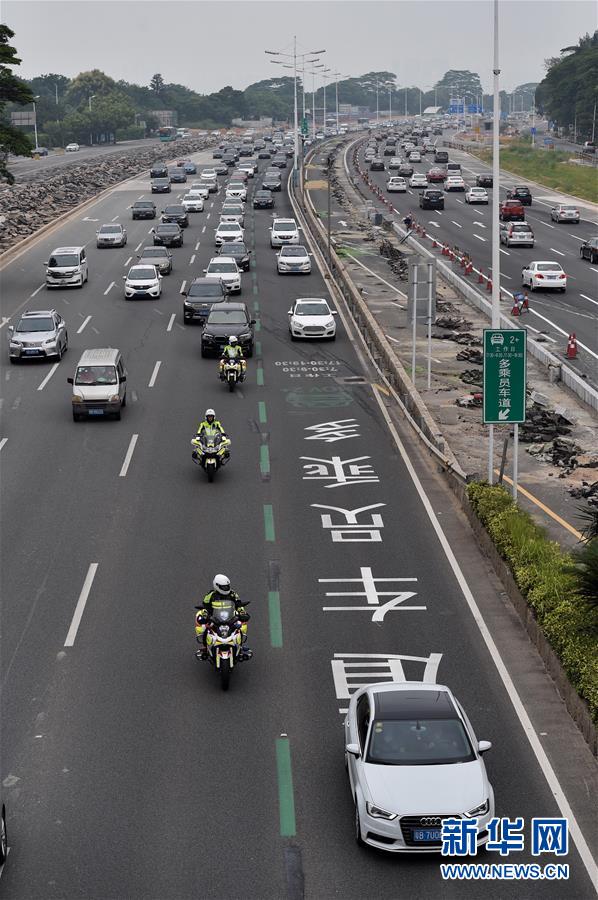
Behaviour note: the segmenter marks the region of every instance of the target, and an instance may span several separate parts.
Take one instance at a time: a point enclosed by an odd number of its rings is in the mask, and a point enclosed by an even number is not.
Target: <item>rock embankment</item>
[[[10,249],[24,238],[86,200],[90,199],[112,185],[148,170],[154,162],[171,159],[173,154],[184,157],[201,150],[212,143],[214,139],[199,138],[165,145],[155,144],[148,148],[123,150],[122,154],[114,153],[109,156],[57,169],[44,180],[28,183],[16,183],[11,186],[4,185],[0,190],[0,252]]]

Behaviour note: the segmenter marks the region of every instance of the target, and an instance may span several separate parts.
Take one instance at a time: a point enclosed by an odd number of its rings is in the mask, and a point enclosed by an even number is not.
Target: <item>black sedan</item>
[[[257,191],[256,191],[253,197],[253,208],[255,209],[274,208],[274,200],[271,189],[262,189]]]
[[[164,178],[160,177],[161,178],[155,178],[151,180],[151,193],[171,193],[171,185],[169,177]]]
[[[138,219],[152,219],[156,217],[156,205],[151,201],[138,200],[133,203],[131,208],[133,220]]]
[[[250,252],[243,241],[239,241],[237,242],[228,242],[218,249],[218,254],[221,255],[234,258],[239,269],[243,271],[249,271],[250,267]]]
[[[281,191],[281,180],[274,177],[266,177],[262,184],[262,190],[274,192]]]
[[[168,169],[166,165],[156,163],[151,167],[150,172],[150,178],[168,178]]]
[[[384,171],[385,167],[383,159],[379,157],[375,157],[371,160],[370,167],[370,171]]]
[[[168,173],[169,179],[171,183],[185,183],[187,180],[187,175],[183,167],[179,167],[169,168]]]
[[[580,247],[580,257],[589,261],[594,264],[598,263],[598,237],[593,237],[583,242]]]
[[[163,223],[176,223],[182,228],[188,227],[189,221],[187,212],[184,206],[180,204],[172,204],[167,206],[162,210],[161,221]]]
[[[154,245],[161,245],[167,247],[183,247],[183,232],[180,226],[175,223],[160,223],[152,229]]]

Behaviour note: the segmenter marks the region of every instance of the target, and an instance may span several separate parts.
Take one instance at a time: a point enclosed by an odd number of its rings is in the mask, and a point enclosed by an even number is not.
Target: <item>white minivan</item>
[[[73,386],[72,395],[72,408],[74,422],[86,417],[104,417],[111,416],[121,419],[121,409],[126,406],[126,388],[127,374],[120,350],[112,348],[92,349],[84,351],[77,365],[74,377],[68,378],[67,382]]]
[[[46,268],[46,287],[84,286],[84,282],[88,280],[88,265],[85,247],[59,247],[53,251],[48,260],[43,263]]]

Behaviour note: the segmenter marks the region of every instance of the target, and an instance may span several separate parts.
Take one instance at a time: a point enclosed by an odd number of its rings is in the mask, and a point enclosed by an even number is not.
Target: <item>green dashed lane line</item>
[[[265,504],[263,507],[264,520],[265,536],[266,541],[271,542],[275,542],[275,533],[274,524],[273,509],[271,505]]]
[[[257,368],[256,372],[257,384],[259,386],[264,386],[264,372],[263,368],[260,364]]]
[[[254,328],[255,331],[258,332],[261,330],[261,323],[259,318],[258,318],[255,323]]]
[[[280,832],[282,837],[294,837],[296,833],[295,811],[291,762],[290,745],[287,736],[276,739],[276,758],[278,782]]]
[[[258,312],[260,308],[260,304],[259,301],[254,301],[253,304],[253,310],[256,312]]]
[[[266,403],[263,401],[258,401],[258,415],[260,424],[266,424],[267,420]]]
[[[253,294],[257,295],[258,293],[258,288],[256,284],[254,284],[252,288],[253,292]]]
[[[260,471],[263,476],[270,476],[270,465],[269,448],[265,443],[260,446]]]
[[[262,355],[262,349],[260,340],[255,342],[255,347],[254,351],[257,358],[260,358]]]
[[[269,620],[271,646],[275,648],[280,648],[283,646],[281,613],[280,600],[280,595],[278,591],[269,591],[268,596]]]

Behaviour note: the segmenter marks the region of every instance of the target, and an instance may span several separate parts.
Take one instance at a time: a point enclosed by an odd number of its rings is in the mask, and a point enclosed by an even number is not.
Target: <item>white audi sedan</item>
[[[199,191],[190,191],[184,195],[181,201],[181,205],[185,208],[186,212],[202,212],[204,209],[204,199],[202,195]]]
[[[388,179],[386,188],[388,192],[407,192],[407,183],[405,179],[401,177],[397,176],[393,176]]]
[[[410,178],[409,183],[410,187],[415,188],[428,188],[428,183],[426,175],[422,173],[413,173]]]
[[[345,722],[345,761],[355,808],[355,842],[391,852],[437,852],[441,850],[442,821],[447,818],[477,819],[477,846],[483,846],[488,840],[487,823],[494,815],[494,793],[481,755],[492,747],[490,741],[478,741],[466,714],[447,686],[419,682],[372,683],[352,694]]]
[[[474,187],[469,188],[465,193],[464,199],[466,203],[473,204],[489,204],[489,198],[487,190],[482,187]]]
[[[290,335],[293,341],[301,338],[312,339],[316,338],[334,340],[336,336],[336,323],[333,317],[337,315],[336,311],[331,310],[326,300],[319,298],[300,298],[295,301],[292,308],[288,310]]]
[[[531,292],[537,289],[557,289],[565,292],[567,284],[567,276],[559,263],[554,261],[532,261],[525,266],[522,270],[522,283],[524,287],[528,286]]]

